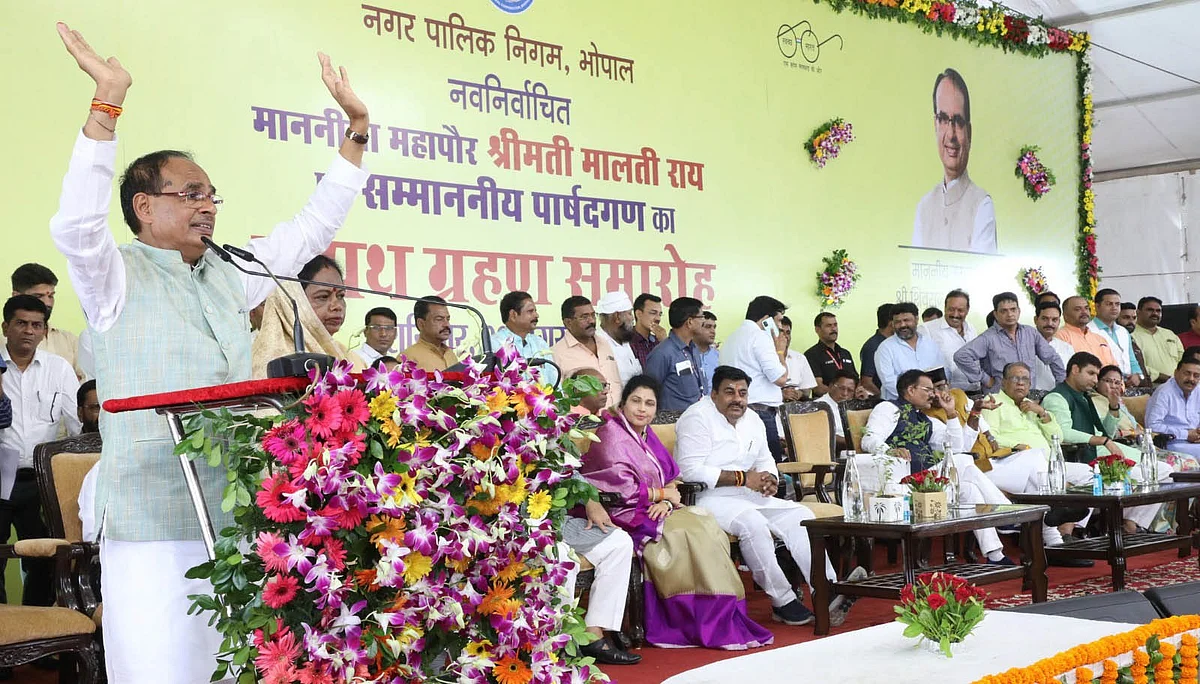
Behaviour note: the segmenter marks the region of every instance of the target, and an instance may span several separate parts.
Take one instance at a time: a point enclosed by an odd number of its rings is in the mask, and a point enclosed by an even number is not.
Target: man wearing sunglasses
[[[107,224],[118,147],[115,132],[133,78],[115,57],[102,58],[78,32],[59,22],[56,28],[68,52],[95,84],[94,96],[64,179],[58,212],[50,222],[51,236],[67,260],[70,277],[88,321],[101,400],[249,380],[251,376],[250,331],[246,312],[262,302],[273,289],[268,279],[246,277],[208,252],[201,238],[213,236],[221,198],[205,171],[185,153],[165,149],[142,156],[127,168],[120,182],[120,206],[134,239],[119,247]],[[189,499],[165,419],[149,410],[101,415],[100,426],[105,436],[96,493],[101,565],[119,571],[106,572],[103,583],[105,658],[109,681],[127,684],[209,681],[223,640],[204,615],[189,615],[190,594],[208,594],[209,582],[184,578],[186,570],[208,560],[195,511]],[[308,260],[326,250],[368,178],[360,164],[370,129],[368,110],[351,88],[345,69],[336,70],[321,53],[322,80],[348,120],[345,141],[304,208],[293,218],[266,232],[246,246],[278,273],[295,275]],[[225,470],[199,464],[199,477],[203,492],[221,492],[226,482]],[[210,505],[218,531],[233,520]]]
[[[969,92],[963,78],[955,69],[946,69],[935,78],[933,97],[934,131],[938,152],[944,171],[943,177],[931,191],[922,198],[917,207],[912,245],[918,247],[988,253],[997,252],[996,222],[993,202],[987,192],[972,182],[967,173],[972,135]]]

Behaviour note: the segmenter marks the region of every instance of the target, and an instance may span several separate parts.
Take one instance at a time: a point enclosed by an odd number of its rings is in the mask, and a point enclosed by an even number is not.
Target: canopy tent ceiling
[[[1097,123],[1093,136],[1093,161],[1098,180],[1200,168],[1200,42],[1195,39],[1196,26],[1200,26],[1200,0],[1003,0],[1003,6],[1033,16],[1042,16],[1049,24],[1092,34],[1093,94]]]

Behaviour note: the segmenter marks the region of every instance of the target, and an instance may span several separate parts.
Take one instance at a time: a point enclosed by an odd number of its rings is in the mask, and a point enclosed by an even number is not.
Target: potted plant
[[[954,645],[962,642],[983,619],[986,593],[962,578],[951,574],[938,572],[919,574],[915,583],[906,585],[901,592],[900,605],[893,607],[897,615],[896,621],[906,625],[903,635],[908,638],[920,638],[920,643],[931,650],[951,658]]]
[[[913,520],[937,520],[945,518],[947,514],[947,502],[945,489],[950,483],[947,478],[941,477],[931,470],[924,470],[904,477],[901,481],[901,485],[907,485],[910,489],[912,498]]]
[[[1135,466],[1135,462],[1120,455],[1110,453],[1095,459],[1088,464],[1094,468],[1098,465],[1105,493],[1124,493],[1131,469]]]

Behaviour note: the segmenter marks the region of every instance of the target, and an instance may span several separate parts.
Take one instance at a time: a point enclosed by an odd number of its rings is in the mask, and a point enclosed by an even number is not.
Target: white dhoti
[[[798,598],[779,565],[775,553],[775,538],[781,539],[806,578],[812,571],[812,554],[808,532],[802,525],[802,521],[815,518],[811,510],[802,504],[760,494],[743,488],[735,495],[701,495],[697,504],[711,512],[723,530],[738,537],[742,556],[755,581],[770,596],[773,606],[780,607]],[[827,578],[836,582],[836,574],[827,556],[825,562]]]
[[[1049,473],[1049,457],[1043,449],[1028,449],[1000,458],[990,459],[992,469],[985,474],[998,488],[1005,492],[1018,493],[1038,493],[1041,487],[1041,475]],[[1092,480],[1092,472],[1086,465],[1067,461],[1065,471],[1067,485],[1089,485]],[[1043,526],[1043,538],[1046,545],[1062,543],[1061,533],[1055,527]],[[1086,524],[1087,517],[1081,523]]]
[[[1185,440],[1180,440],[1176,439],[1168,443],[1166,449],[1170,451],[1181,453],[1200,459],[1200,443],[1192,443]]]
[[[618,528],[612,528],[606,534],[604,539],[582,555],[594,566],[594,576],[589,593],[588,608],[585,618],[585,625],[608,631],[621,630],[626,603],[633,556],[633,541],[628,533]],[[573,597],[575,582],[579,569],[578,564],[568,575],[563,590]]]
[[[210,613],[187,615],[192,602],[187,595],[212,593],[209,581],[184,578],[187,570],[209,560],[201,541],[163,541],[133,542],[109,540],[101,537],[100,560],[104,574],[102,586],[105,658],[108,681],[114,684],[160,684],[164,682],[199,684],[209,681],[215,669],[222,638],[215,628],[208,625]]]
[[[1131,521],[1143,528],[1150,529],[1163,504],[1151,504],[1142,506],[1132,507],[1124,509],[1124,519]],[[1169,463],[1160,460],[1157,464],[1158,482],[1172,482],[1171,474],[1174,470]],[[1130,470],[1130,479],[1135,483],[1140,483],[1148,481],[1138,457],[1139,465]]]

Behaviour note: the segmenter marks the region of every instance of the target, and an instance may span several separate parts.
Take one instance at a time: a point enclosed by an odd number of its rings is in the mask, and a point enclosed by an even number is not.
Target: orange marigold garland
[[[1101,684],[1116,684],[1119,674],[1118,664],[1112,660],[1105,660],[1103,664],[1103,670],[1101,678]]]
[[[1075,684],[1090,684],[1093,680],[1093,675],[1092,670],[1086,667],[1077,667],[1074,672],[1075,680]]]
[[[1198,656],[1200,656],[1200,649],[1197,637],[1190,634],[1184,634],[1180,641],[1180,684],[1195,684],[1200,678],[1200,672],[1198,672]]]

